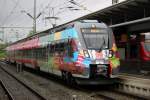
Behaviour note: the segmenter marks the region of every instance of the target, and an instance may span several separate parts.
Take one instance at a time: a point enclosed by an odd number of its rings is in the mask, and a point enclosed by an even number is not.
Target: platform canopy
[[[150,21],[150,0],[126,0],[126,1],[119,3],[103,9],[95,12],[91,14],[84,16],[78,19],[97,19],[106,23],[112,27],[118,27],[120,25],[125,25],[135,23],[131,21],[133,21],[137,20],[136,24],[137,22],[146,21]],[[132,23],[127,23],[126,22],[130,22]],[[127,24],[123,24],[125,23],[126,23]]]

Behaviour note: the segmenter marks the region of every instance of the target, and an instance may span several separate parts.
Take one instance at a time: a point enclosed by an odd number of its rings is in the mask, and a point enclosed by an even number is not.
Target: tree
[[[0,59],[5,58],[6,57],[6,53],[5,49],[7,45],[8,44],[0,44]]]
[[[32,30],[30,30],[28,35],[26,36],[28,37],[34,34],[34,31]]]

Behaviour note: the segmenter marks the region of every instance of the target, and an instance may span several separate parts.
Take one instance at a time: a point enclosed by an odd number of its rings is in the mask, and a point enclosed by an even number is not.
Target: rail
[[[10,100],[15,100],[12,95],[11,93],[7,88],[2,80],[0,80],[0,84],[4,90],[7,95],[9,99]]]
[[[107,94],[103,95],[105,94],[101,94],[101,90],[99,89],[98,91],[100,92],[94,91],[94,92],[90,90],[89,89],[85,89],[79,86],[75,87],[76,88],[81,91],[85,92],[86,93],[90,93],[91,95],[91,92],[94,94],[90,96],[93,97],[97,96],[101,98],[107,99],[109,98],[110,100],[114,100],[114,98],[110,97],[108,97],[111,91],[112,93],[112,90],[115,94],[116,95],[120,96],[122,95],[124,99],[125,95],[127,97],[135,98],[141,100],[149,100],[150,96],[150,88],[149,83],[150,85],[150,81],[149,79],[139,78],[127,75],[121,75],[123,74],[119,75],[118,79],[117,80],[117,84],[111,86],[111,88],[105,89],[105,93]],[[43,77],[45,78],[45,73]],[[57,80],[58,82],[58,79]],[[62,83],[63,85],[63,82]]]
[[[25,84],[25,83],[18,79],[13,75],[6,70],[0,66],[0,68],[10,76],[14,78],[15,80],[26,88],[34,94],[41,100],[48,100],[40,94],[38,93],[33,89],[29,86]],[[10,100],[15,100],[13,96],[12,96],[10,91],[9,91],[5,85],[5,83],[1,81],[2,85],[7,92],[8,95],[9,93],[8,97],[9,95]]]

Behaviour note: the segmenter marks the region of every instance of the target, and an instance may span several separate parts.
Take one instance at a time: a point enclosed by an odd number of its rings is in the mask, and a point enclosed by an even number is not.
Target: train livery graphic
[[[99,75],[100,76],[104,76],[110,78],[118,74],[118,71],[120,63],[119,58],[117,54],[117,49],[114,38],[112,30],[105,25],[104,23],[100,23],[94,20],[82,20],[63,25],[61,25],[57,27],[51,29],[47,32],[42,32],[29,37],[18,41],[14,43],[13,43],[6,48],[8,56],[7,59],[8,61],[34,68],[43,71],[51,73],[62,76],[62,78],[70,82],[71,82],[72,78],[91,79],[99,78],[100,81]]]

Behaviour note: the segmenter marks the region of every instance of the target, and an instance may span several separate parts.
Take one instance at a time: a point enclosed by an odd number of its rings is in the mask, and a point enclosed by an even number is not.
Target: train
[[[36,34],[13,43],[9,45],[6,49],[7,53],[7,56],[6,61],[14,63],[19,64],[23,66],[30,67],[34,69],[50,73],[59,76],[68,83],[71,84],[75,82],[79,84],[95,84],[101,82],[105,80],[110,80],[117,76],[119,71],[120,62],[116,44],[112,29],[102,22],[100,22],[96,20],[79,20],[77,21],[71,22],[66,24],[60,25],[56,27]]]
[[[149,74],[150,72],[150,66],[149,68],[150,64],[150,32],[146,32],[144,33],[140,33],[140,48],[139,46],[140,50],[139,48],[140,54],[141,68],[140,69],[141,73],[144,73]]]

